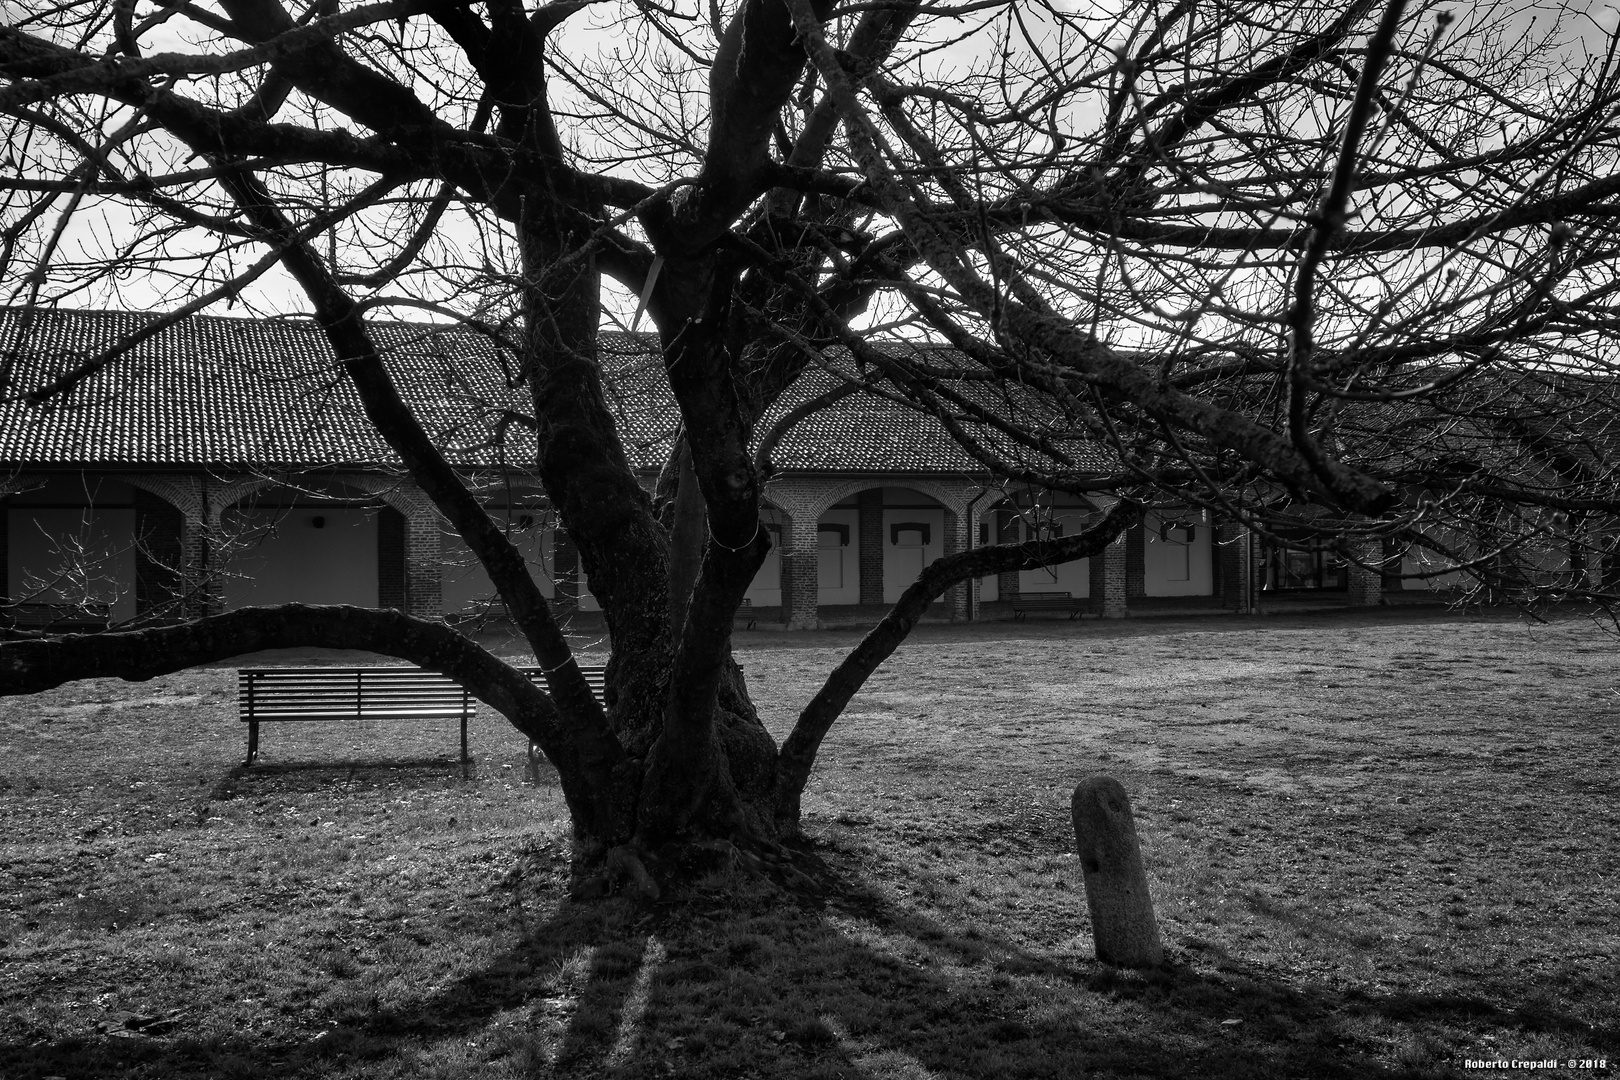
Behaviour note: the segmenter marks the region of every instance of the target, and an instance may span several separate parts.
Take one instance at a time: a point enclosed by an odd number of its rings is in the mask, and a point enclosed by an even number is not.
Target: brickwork
[[[882,524],[883,518],[883,494],[881,488],[868,488],[858,494],[859,572],[859,603],[876,605],[883,603],[883,569],[884,549]]]
[[[183,536],[184,516],[178,508],[159,496],[141,488],[136,488],[134,501],[135,517],[135,593],[137,614],[165,621],[177,621],[183,617],[181,602],[185,592]]]
[[[1383,580],[1380,564],[1382,560],[1382,548],[1379,542],[1374,541],[1360,546],[1354,553],[1356,560],[1346,564],[1348,604],[1353,607],[1377,606],[1382,603]]]
[[[440,521],[434,508],[424,498],[405,517],[405,609],[409,614],[424,618],[437,619],[443,615],[442,574],[443,553]]]
[[[1145,596],[1145,556],[1146,530],[1143,525],[1138,524],[1128,529],[1125,535],[1124,593],[1127,603]]]
[[[1129,537],[1128,532],[1119,537],[1105,549],[1101,555],[1092,557],[1089,561],[1091,599],[1093,606],[1103,618],[1120,618],[1128,616],[1127,583],[1127,548]]]
[[[1020,539],[1018,514],[1013,510],[1003,508],[994,511],[996,543],[1017,543]],[[1018,598],[1020,587],[1020,576],[1017,570],[998,573],[997,580],[999,601],[1006,601]],[[1101,595],[1097,590],[1092,589],[1093,595]]]
[[[819,564],[817,519],[810,516],[794,516],[784,520],[782,532],[781,577],[783,619],[789,629],[815,629],[819,624],[817,609],[819,600]]]
[[[140,510],[143,501],[155,496],[157,500],[146,504],[154,510],[164,506],[178,514],[177,518],[159,515],[167,519],[156,539],[159,544],[174,544],[160,560],[176,572],[165,584],[173,591],[174,619],[193,618],[220,612],[224,606],[210,574],[209,561],[209,522],[217,520],[218,509],[210,502],[209,478],[201,474],[138,474],[124,477],[137,491],[137,537],[141,537]],[[141,606],[142,570],[137,561],[137,610],[144,614],[153,609]],[[155,605],[155,598],[149,595],[147,600]]]
[[[1213,564],[1216,595],[1220,597],[1223,607],[1241,613],[1248,613],[1252,602],[1252,592],[1249,582],[1252,542],[1249,531],[1237,523],[1224,523],[1217,527]]]
[[[405,610],[407,605],[405,541],[406,531],[406,519],[398,510],[390,506],[385,506],[378,511],[377,529],[378,605],[383,609]]]
[[[788,628],[810,628],[819,624],[816,612],[819,588],[816,524],[828,509],[853,495],[860,501],[864,493],[876,489],[880,497],[884,478],[851,479],[834,481],[795,477],[772,481],[767,490],[767,502],[778,511],[783,521],[782,586],[782,617]],[[969,501],[983,490],[975,485],[906,479],[901,485],[937,500],[948,513],[965,520]],[[881,554],[885,538],[881,533],[881,506],[877,511],[879,535],[877,545],[867,545],[863,531],[862,554],[874,547],[880,554],[875,566],[873,589],[876,604],[882,602]],[[868,571],[862,569],[862,603],[868,602]],[[794,552],[805,552],[807,571],[801,571],[795,563]],[[963,589],[961,601],[965,618],[968,592]],[[871,501],[857,503],[871,508]]]
[[[968,550],[968,521],[962,516],[948,509],[944,515],[944,556]],[[966,621],[969,616],[969,603],[968,582],[962,582],[948,588],[943,598],[948,606],[952,621]]]

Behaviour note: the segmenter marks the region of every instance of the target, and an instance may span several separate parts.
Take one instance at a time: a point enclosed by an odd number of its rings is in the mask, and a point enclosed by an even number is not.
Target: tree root
[[[763,838],[738,836],[733,838],[669,844],[650,854],[629,843],[610,848],[599,870],[578,877],[570,893],[576,902],[589,902],[617,894],[648,905],[674,898],[692,884],[709,875],[724,875],[738,885],[751,881],[814,900],[825,896],[827,869],[813,853],[797,851]]]

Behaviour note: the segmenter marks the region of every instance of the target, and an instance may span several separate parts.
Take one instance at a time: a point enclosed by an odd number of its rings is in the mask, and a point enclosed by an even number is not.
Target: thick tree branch
[[[594,796],[584,781],[588,773],[578,745],[550,699],[525,675],[450,627],[393,611],[357,607],[291,604],[265,608],[245,608],[176,625],[138,630],[0,642],[0,696],[41,692],[74,680],[114,677],[134,682],[262,650],[309,647],[363,650],[393,656],[448,675],[507,718],[538,744],[557,767],[571,811],[595,823]]]
[[[928,566],[883,619],[837,667],[802,712],[778,757],[775,814],[784,827],[796,829],[801,796],[823,739],[846,706],[880,664],[901,644],[932,601],[958,582],[1002,572],[1035,569],[1098,555],[1122,533],[1141,519],[1142,506],[1130,500],[1120,500],[1099,523],[1075,535],[1024,544],[985,546],[941,557]]]
[[[309,296],[317,318],[343,367],[357,389],[370,421],[403,461],[418,485],[446,516],[484,566],[513,619],[534,650],[593,787],[604,799],[611,788],[611,772],[623,754],[559,627],[527,569],[522,555],[469,491],[404,402],[369,338],[357,307],[321,263],[256,178],[239,173],[223,179],[248,216],[281,251],[283,263]]]

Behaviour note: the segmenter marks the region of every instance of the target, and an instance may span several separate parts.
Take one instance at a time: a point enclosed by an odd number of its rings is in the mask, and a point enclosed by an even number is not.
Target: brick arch
[[[183,483],[164,476],[127,475],[121,478],[127,483],[162,499],[181,512],[187,521],[200,522],[205,520],[208,510],[204,503],[200,484],[190,477],[191,483]]]
[[[254,478],[234,481],[210,489],[207,496],[207,520],[210,525],[217,525],[223,512],[245,497],[265,488],[281,483],[273,478],[255,477]]]
[[[811,516],[817,520],[838,502],[862,491],[875,488],[893,487],[909,489],[934,499],[950,512],[966,517],[971,496],[966,494],[967,485],[957,486],[934,480],[907,478],[903,480],[866,478],[839,481],[828,485],[814,497],[799,504],[800,512]]]
[[[396,478],[374,476],[365,474],[342,475],[337,478],[342,483],[373,495],[401,513],[408,519],[426,513],[432,513],[434,509],[430,499],[413,484]]]

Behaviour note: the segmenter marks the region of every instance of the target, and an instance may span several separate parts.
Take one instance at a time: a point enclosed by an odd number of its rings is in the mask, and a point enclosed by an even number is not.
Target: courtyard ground
[[[1469,1075],[1468,1060],[1560,1062],[1522,1075],[1604,1075],[1620,1060],[1620,777],[1620,642],[1589,624],[1388,610],[1380,613],[925,627],[877,674],[830,736],[805,806],[807,828],[838,883],[821,902],[726,887],[650,911],[616,901],[585,908],[565,900],[566,827],[553,775],[525,784],[523,741],[493,713],[473,723],[474,779],[461,779],[453,724],[267,725],[262,766],[244,771],[232,665],[140,683],[87,682],[0,706],[0,1077],[864,1077],[1428,1077]],[[1067,806],[1074,784],[1104,770],[1130,791],[1170,965],[1149,973],[1117,971],[1094,961]],[[854,633],[739,634],[740,659],[768,724],[780,737]]]

